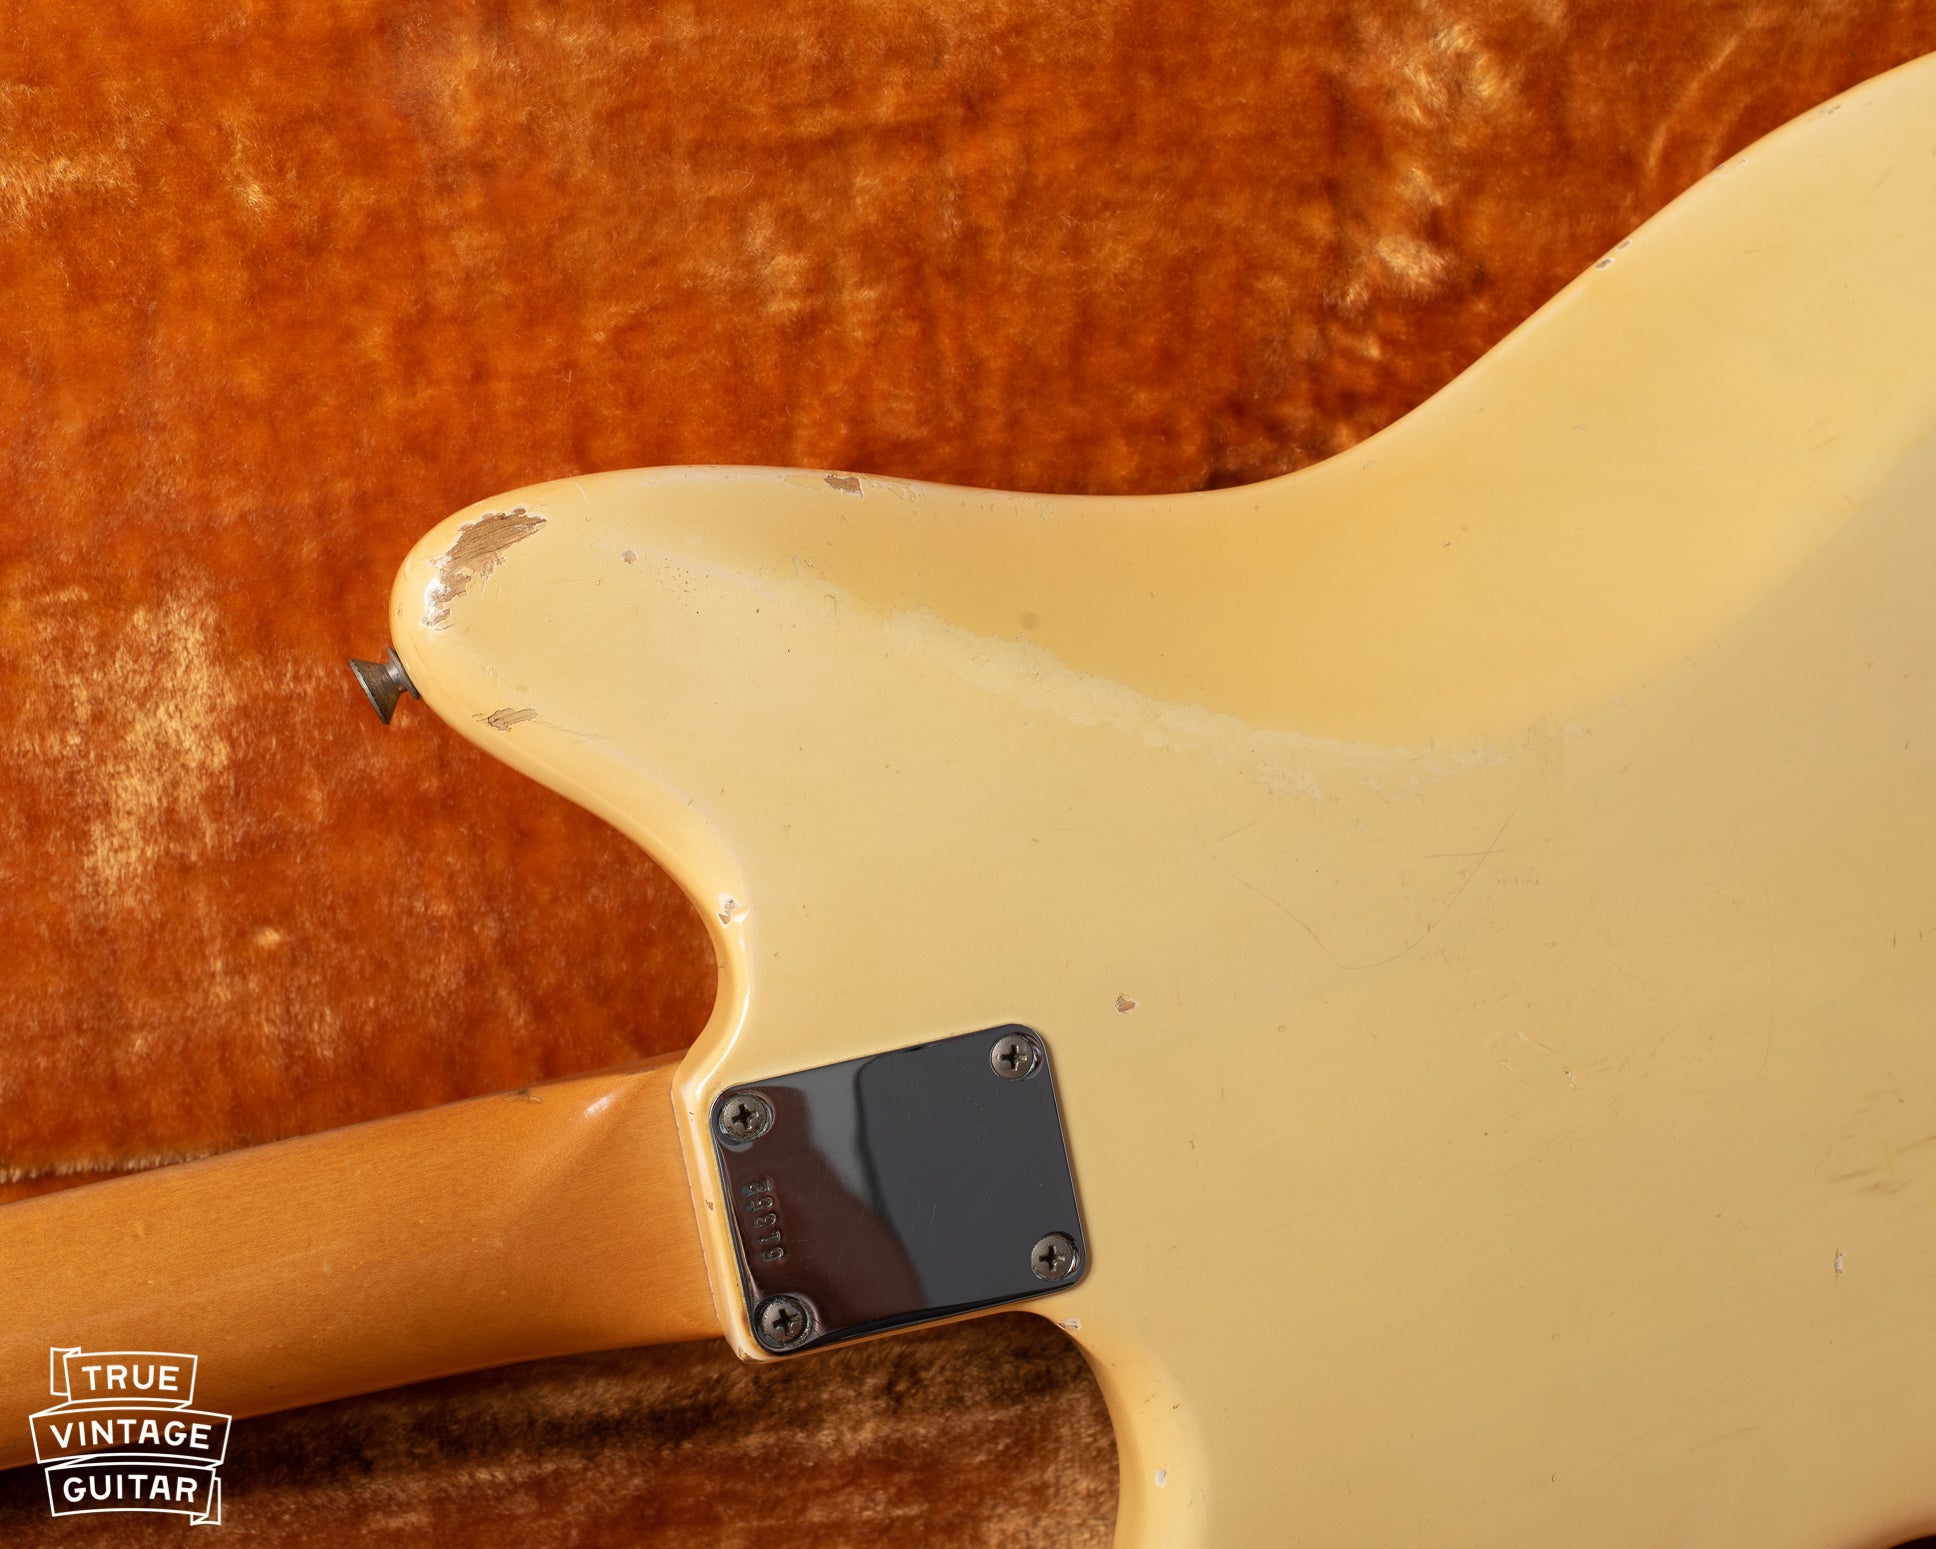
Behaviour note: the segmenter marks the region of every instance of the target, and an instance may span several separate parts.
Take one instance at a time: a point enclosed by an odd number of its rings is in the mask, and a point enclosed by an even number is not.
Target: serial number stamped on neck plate
[[[1032,1028],[1010,1024],[736,1086],[721,1094],[713,1108],[713,1139],[731,1216],[741,1281],[755,1337],[770,1352],[787,1353],[985,1309],[1078,1284],[1087,1266],[1087,1251],[1046,1041]]]

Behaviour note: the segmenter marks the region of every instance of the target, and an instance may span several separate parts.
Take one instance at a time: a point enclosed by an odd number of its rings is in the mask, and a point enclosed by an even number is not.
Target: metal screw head
[[[1075,1242],[1066,1233],[1054,1232],[1044,1236],[1036,1242],[1031,1252],[1031,1266],[1037,1279],[1054,1282],[1068,1279],[1078,1267],[1080,1258]]]
[[[733,1143],[748,1143],[761,1137],[771,1128],[774,1116],[772,1105],[757,1092],[740,1092],[729,1095],[718,1111],[717,1128],[722,1138]]]
[[[996,1074],[1008,1080],[1023,1080],[1033,1075],[1042,1065],[1043,1051],[1035,1039],[1022,1033],[1009,1033],[998,1039],[990,1050],[990,1063]]]
[[[811,1308],[802,1298],[789,1294],[780,1294],[767,1299],[756,1307],[753,1322],[755,1331],[760,1343],[769,1350],[778,1352],[796,1348],[815,1333],[815,1319]]]

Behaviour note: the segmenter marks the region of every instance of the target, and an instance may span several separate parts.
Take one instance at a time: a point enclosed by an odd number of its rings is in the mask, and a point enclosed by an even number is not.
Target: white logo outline
[[[82,1346],[51,1346],[48,1389],[59,1402],[28,1417],[37,1459],[44,1471],[52,1515],[143,1513],[186,1515],[192,1526],[221,1525],[221,1479],[232,1416],[192,1407],[200,1358],[184,1352],[133,1350],[88,1351]],[[87,1392],[78,1392],[77,1373],[87,1376]]]

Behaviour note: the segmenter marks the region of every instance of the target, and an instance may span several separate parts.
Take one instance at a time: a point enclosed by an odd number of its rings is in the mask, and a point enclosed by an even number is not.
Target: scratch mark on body
[[[1433,934],[1455,908],[1478,873],[1498,850],[1504,833],[1518,810],[1517,805],[1506,817],[1488,845],[1480,854],[1445,907],[1426,925],[1422,934],[1412,942],[1386,957],[1369,963],[1342,966],[1358,969],[1375,968],[1392,962],[1414,950]]]
[[[505,551],[545,525],[545,518],[518,507],[506,512],[491,512],[460,526],[454,543],[434,561],[435,576],[426,590],[423,623],[426,628],[441,629],[448,625],[451,606],[475,584],[480,588],[501,562]]]
[[[1331,956],[1330,950],[1315,930],[1282,900],[1243,876],[1218,854],[1212,841],[1206,839],[1192,811],[1192,826],[1203,851],[1217,867],[1233,880],[1272,906],[1298,926],[1327,957]]]

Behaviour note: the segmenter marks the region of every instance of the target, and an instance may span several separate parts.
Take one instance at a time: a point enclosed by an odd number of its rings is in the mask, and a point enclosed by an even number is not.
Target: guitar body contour
[[[1070,1330],[1098,1371],[1119,1434],[1124,1544],[1883,1545],[1936,1525],[1936,607],[1936,65],[1923,60],[1817,111],[1703,181],[1417,413],[1332,462],[1262,486],[1159,499],[1059,499],[780,470],[680,469],[598,475],[526,489],[453,516],[413,552],[394,593],[395,645],[427,702],[473,742],[606,817],[667,864],[711,921],[723,981],[717,1011],[674,1084],[720,1320],[753,1359],[706,1123],[728,1085],[1017,1020],[1050,1044],[1092,1262],[1080,1285],[1032,1305]]]

